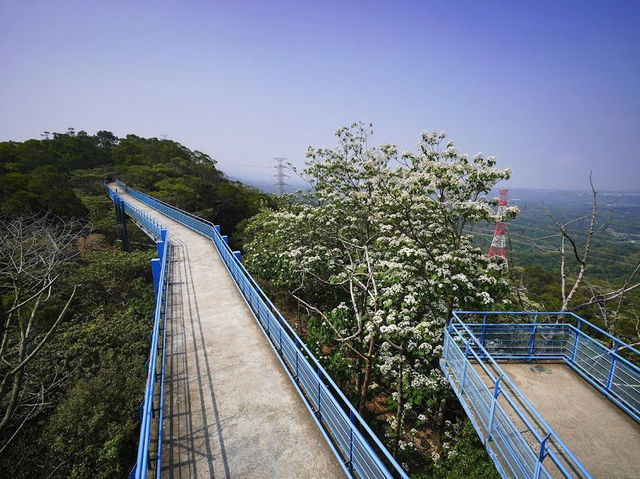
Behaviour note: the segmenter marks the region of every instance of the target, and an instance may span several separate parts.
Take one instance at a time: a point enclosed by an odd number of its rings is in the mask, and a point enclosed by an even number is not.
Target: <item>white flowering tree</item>
[[[305,202],[287,204],[276,212],[266,212],[256,218],[248,228],[255,238],[247,247],[247,264],[262,277],[287,288],[293,297],[312,313],[318,316],[338,345],[347,349],[353,359],[355,372],[355,388],[359,393],[359,410],[363,413],[378,350],[377,343],[379,339],[378,326],[383,323],[378,316],[380,294],[378,284],[382,262],[388,253],[381,237],[387,234],[380,219],[378,201],[380,177],[389,174],[388,164],[397,151],[392,147],[366,148],[369,131],[364,125],[356,124],[337,132],[338,148],[309,148],[307,167],[303,173],[312,186],[311,192],[305,196]]]
[[[374,385],[379,385],[381,394],[391,394],[395,408],[388,417],[391,427],[392,447],[396,455],[407,442],[406,418],[414,425],[424,424],[433,429],[442,429],[446,405],[447,387],[438,367],[445,325],[454,308],[489,308],[506,293],[505,265],[501,258],[489,258],[473,244],[468,226],[477,222],[496,220],[493,208],[485,196],[497,182],[509,178],[510,171],[495,169],[495,159],[478,154],[471,159],[458,153],[451,142],[444,143],[445,133],[423,133],[417,153],[404,153],[399,157],[395,146],[387,144],[376,147],[367,146],[370,130],[360,123],[337,131],[338,147],[309,149],[307,166],[303,173],[313,187],[302,201],[283,202],[277,211],[264,211],[250,222],[248,229],[252,239],[247,245],[246,261],[249,268],[271,284],[285,289],[313,315],[320,319],[334,343],[329,346],[348,350],[354,372],[352,380],[358,393],[358,405],[362,414]]]
[[[426,423],[432,431],[441,431],[444,421],[448,388],[445,379],[438,366],[445,326],[454,309],[485,309],[495,307],[494,302],[505,294],[508,288],[504,263],[500,258],[489,259],[485,253],[473,244],[469,226],[479,222],[496,220],[493,206],[486,196],[498,181],[509,179],[510,171],[496,169],[494,158],[477,154],[472,159],[459,153],[443,132],[423,132],[418,153],[405,152],[389,180],[380,185],[380,213],[387,223],[386,229],[391,233],[383,238],[394,256],[389,258],[389,279],[387,288],[383,290],[385,309],[381,314],[384,324],[379,325],[384,337],[381,347],[380,369],[395,381],[394,399],[397,405],[395,415],[391,420],[394,437],[394,451],[401,447],[404,414],[412,410],[414,421]],[[513,217],[518,211],[512,207],[506,214]]]

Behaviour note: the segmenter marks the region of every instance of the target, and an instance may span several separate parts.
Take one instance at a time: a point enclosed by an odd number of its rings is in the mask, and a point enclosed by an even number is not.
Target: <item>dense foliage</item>
[[[144,366],[149,347],[148,338],[153,305],[153,289],[151,285],[149,267],[152,251],[123,253],[113,249],[95,251],[86,250],[80,257],[64,266],[55,295],[41,314],[43,323],[55,312],[60,299],[68,297],[73,286],[80,285],[66,317],[26,371],[30,381],[46,388],[45,404],[2,453],[0,475],[10,477],[69,477],[112,477],[125,475],[133,461],[138,425],[138,407],[143,393],[145,372]],[[2,431],[1,440],[4,445],[30,411],[20,410],[11,428]]]
[[[121,139],[103,130],[91,136],[84,132],[46,133],[42,140],[0,143],[0,213],[5,224],[36,212],[48,212],[47,220],[74,226],[79,237],[47,277],[57,277],[55,286],[38,307],[28,303],[16,325],[32,315],[34,328],[27,331],[31,351],[51,329],[52,333],[16,382],[22,389],[20,400],[10,407],[10,387],[0,391],[0,412],[11,412],[0,428],[0,477],[123,477],[133,465],[138,425],[138,406],[142,398],[153,301],[149,262],[154,253],[147,238],[133,227],[129,231],[133,251],[124,254],[117,249],[119,234],[110,201],[101,188],[105,178],[120,177],[132,186],[222,225],[237,247],[244,247],[246,264],[275,299],[355,405],[414,477],[498,477],[496,472],[438,367],[444,325],[453,309],[559,309],[561,298],[557,259],[547,251],[557,239],[542,207],[529,206],[510,225],[514,245],[511,266],[485,255],[495,216],[490,190],[510,173],[496,168],[493,157],[460,155],[443,133],[422,133],[418,151],[399,154],[394,145],[368,146],[369,129],[357,124],[339,130],[337,148],[310,148],[304,173],[312,188],[301,196],[270,197],[224,177],[211,157],[168,140],[129,135]],[[619,221],[607,222],[595,239],[587,280],[572,300],[577,305],[599,291],[623,286],[639,256],[636,204],[630,204]],[[20,330],[8,319],[18,296],[9,276],[1,276],[0,332],[9,338],[0,367],[0,379],[10,378],[11,364],[20,361]],[[636,309],[640,304],[637,288],[609,307],[609,321],[599,323],[629,340],[638,341]],[[584,215],[583,203],[549,204],[565,219]],[[602,305],[595,304],[580,313],[597,322],[602,315]],[[574,222],[571,232],[579,238],[585,224]],[[70,309],[56,321],[70,297]],[[541,245],[532,243],[535,237],[548,238]],[[512,207],[507,213],[512,219],[518,211]]]
[[[36,250],[31,290],[14,288],[15,279],[25,277],[20,271],[0,277],[0,335],[7,338],[2,347],[3,359],[10,362],[0,365],[0,382],[5,381],[0,396],[0,411],[7,419],[0,428],[0,476],[21,478],[42,477],[126,477],[134,462],[139,425],[138,408],[142,400],[154,300],[149,261],[156,254],[148,239],[135,228],[128,228],[133,251],[118,252],[119,233],[112,204],[102,189],[104,180],[117,175],[133,185],[171,203],[219,223],[228,233],[267,202],[269,197],[239,183],[227,180],[208,155],[190,150],[173,141],[141,138],[131,134],[121,140],[105,130],[94,135],[70,130],[65,133],[46,133],[43,139],[0,143],[0,212],[2,224],[14,229],[14,223],[34,221],[72,231],[73,242],[64,243],[64,255],[48,270],[38,266]],[[20,291],[24,298],[54,277],[56,282],[42,294],[40,303],[29,302],[19,311],[11,312]],[[43,342],[17,376],[11,369]],[[36,247],[48,246],[37,239],[46,233],[44,229],[29,239]],[[11,251],[21,254],[19,234]],[[4,243],[2,260],[12,260]],[[67,300],[70,308],[56,321]]]
[[[0,213],[13,215],[28,211],[48,210],[65,217],[85,217],[90,213],[94,221],[104,217],[93,210],[82,199],[82,195],[99,195],[104,178],[118,176],[132,186],[183,209],[215,222],[234,240],[236,225],[259,211],[261,205],[270,201],[269,196],[238,182],[228,180],[215,166],[216,162],[210,156],[198,151],[193,151],[174,141],[128,135],[121,139],[104,130],[92,135],[71,129],[65,133],[47,133],[42,140],[0,142]]]

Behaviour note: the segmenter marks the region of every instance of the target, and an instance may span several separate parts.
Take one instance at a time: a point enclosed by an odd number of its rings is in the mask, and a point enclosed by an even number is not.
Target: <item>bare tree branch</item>
[[[12,298],[11,307],[5,312],[6,318],[0,326],[1,341],[0,346],[0,409],[2,413],[0,420],[0,430],[12,426],[10,440],[18,433],[25,423],[47,405],[45,395],[52,389],[42,383],[36,391],[29,372],[29,365],[39,354],[67,313],[79,286],[75,286],[53,323],[44,322],[41,305],[49,300],[60,275],[60,266],[82,253],[77,244],[78,236],[89,233],[88,227],[76,220],[66,220],[48,215],[35,214],[16,218],[0,217],[0,285]],[[1,451],[9,444],[4,441]],[[24,410],[32,411],[25,415]]]

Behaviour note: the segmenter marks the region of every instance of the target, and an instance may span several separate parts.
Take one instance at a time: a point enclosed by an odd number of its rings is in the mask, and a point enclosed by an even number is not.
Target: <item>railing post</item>
[[[494,390],[490,414],[488,427],[487,432],[487,437],[485,445],[491,440],[493,421],[494,423],[495,410],[499,395],[501,391],[499,384],[502,378],[502,376],[498,377],[494,384]]]
[[[578,327],[578,329],[575,333],[575,337],[574,342],[572,353],[570,361],[573,364],[575,362],[575,358],[576,358],[580,332]]]
[[[533,359],[533,356],[535,344],[535,337],[538,325],[536,324],[535,323],[532,329],[531,337],[530,341],[528,355],[529,353],[529,359]]]
[[[354,421],[354,417],[353,410],[350,410],[349,414],[350,418],[351,425],[350,428],[350,434],[349,455],[349,468],[351,472],[353,469],[353,435]]]
[[[461,389],[460,394],[463,395],[464,393],[464,385],[466,377],[467,365],[469,363],[468,358],[470,343],[470,338],[465,344],[465,355],[464,353],[465,360],[463,366],[463,370],[461,382]]]
[[[151,265],[153,278],[153,282],[156,294],[158,293],[159,289],[159,283],[161,268],[161,259],[157,258],[155,258],[151,260]]]
[[[481,336],[481,344],[484,348],[485,346],[485,340],[486,328],[487,314],[484,314],[483,317],[483,326]]]
[[[158,241],[156,244],[157,247],[158,257],[161,260],[159,261],[163,261],[164,245],[165,243],[162,241]]]
[[[299,383],[299,369],[298,364],[299,346],[299,342],[297,337],[296,336],[295,343],[295,375],[296,383]]]
[[[539,450],[538,461],[537,461],[534,475],[534,479],[539,479],[540,477],[542,466],[542,462],[546,455],[546,442],[550,436],[549,432],[541,442]]]
[[[450,348],[451,334],[451,325],[449,325],[445,331],[445,336],[443,348],[443,353],[442,357],[447,365],[448,365],[448,357]]]
[[[613,378],[615,373],[615,369],[617,361],[616,356],[617,351],[618,351],[619,344],[616,340],[613,352],[611,353],[612,361],[611,367],[610,369],[606,387],[607,392],[608,390],[609,392],[613,381]]]
[[[317,371],[318,379],[318,408],[317,412],[320,419],[321,419],[321,388],[322,374],[322,370],[318,367]]]

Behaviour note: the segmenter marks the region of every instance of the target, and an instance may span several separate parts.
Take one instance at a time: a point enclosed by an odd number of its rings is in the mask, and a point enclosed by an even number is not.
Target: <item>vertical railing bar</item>
[[[612,363],[611,366],[605,390],[610,391],[614,375],[617,362],[616,353],[617,355],[619,344],[616,342],[614,346],[614,350],[612,354],[610,354]]]
[[[485,344],[486,326],[487,318],[487,314],[484,314],[483,317],[483,324],[481,336],[481,344],[484,348]]]
[[[298,363],[299,347],[298,340],[296,337],[295,342],[295,378],[297,383],[299,383],[299,367]]]
[[[531,339],[530,338],[529,351],[529,359],[533,359],[534,353],[535,341],[535,337],[538,325],[534,324],[532,328]],[[536,314],[536,318],[537,320],[537,316]]]
[[[492,429],[494,420],[496,405],[498,401],[498,397],[501,393],[501,389],[499,384],[502,379],[502,374],[495,382],[490,414],[488,427],[487,428],[487,436],[485,446],[489,444],[487,443],[492,440]]]
[[[541,473],[542,467],[542,463],[546,455],[546,442],[550,436],[549,432],[541,442],[539,448],[538,459],[534,474],[534,479],[539,479]]]
[[[350,434],[349,455],[349,465],[351,472],[353,469],[353,436],[354,420],[354,416],[353,411],[349,411],[350,427]]]
[[[318,385],[318,403],[317,412],[320,419],[322,414],[321,407],[321,398],[322,372],[319,368],[317,371]]]
[[[571,364],[574,364],[577,352],[578,345],[579,343],[580,330],[578,328],[575,332],[574,330],[575,336],[573,348],[573,349],[570,361]]]
[[[468,340],[465,344],[465,350],[464,355],[465,359],[463,368],[460,391],[462,396],[464,393],[465,382],[466,376],[467,364],[469,363],[468,358],[470,344],[470,340]]]

